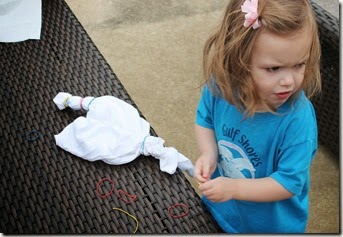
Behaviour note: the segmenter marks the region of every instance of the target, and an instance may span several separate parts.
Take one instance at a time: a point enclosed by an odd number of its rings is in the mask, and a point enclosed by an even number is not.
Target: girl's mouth
[[[277,93],[275,94],[279,99],[283,100],[288,98],[291,93],[292,92],[289,91],[285,92]]]

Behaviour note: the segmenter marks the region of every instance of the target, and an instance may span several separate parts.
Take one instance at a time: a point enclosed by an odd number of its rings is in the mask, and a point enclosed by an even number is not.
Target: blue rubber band
[[[88,106],[88,110],[90,106],[93,101],[94,101],[95,97],[89,102]]]
[[[29,141],[34,141],[40,138],[40,133],[38,131],[34,130],[26,134],[26,139]],[[35,136],[32,136],[33,135]]]
[[[146,138],[150,136],[151,135],[147,135],[147,137],[146,135],[141,145],[141,154],[143,154],[145,142]]]

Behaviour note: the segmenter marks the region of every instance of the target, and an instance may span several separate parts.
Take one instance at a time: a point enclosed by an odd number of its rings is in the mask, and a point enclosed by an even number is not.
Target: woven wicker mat
[[[221,231],[210,215],[204,208],[199,197],[181,172],[171,175],[159,171],[158,161],[151,157],[140,157],[127,165],[113,166],[100,162],[89,162],[74,156],[55,146],[54,135],[58,133],[76,118],[85,113],[68,110],[59,111],[52,100],[58,92],[65,91],[75,95],[88,96],[114,95],[135,106],[131,99],[121,84],[65,2],[60,0],[44,0],[41,40],[33,40],[17,43],[0,44],[0,77],[1,89],[0,93],[1,115],[0,122],[1,154],[1,203],[0,232],[8,233],[133,233],[136,227],[135,220],[124,213],[113,209],[120,208],[137,218],[139,225],[137,233],[208,233]],[[114,193],[103,199],[96,195],[96,187],[99,181],[106,177],[114,181],[115,186]],[[177,203],[185,203],[189,208],[189,213],[181,218],[173,218],[168,213],[168,207]],[[128,205],[117,197],[117,192],[120,188],[127,193],[137,195],[137,199]],[[27,134],[35,129],[41,136],[32,142],[27,139]],[[105,193],[110,191],[109,183],[103,182],[100,191]],[[175,210],[178,215],[184,210]]]
[[[319,141],[328,148],[329,151],[333,153],[336,158],[339,159],[339,96],[339,72],[340,74],[339,65],[339,23],[338,19],[314,2],[311,2],[314,10],[319,28],[320,37],[322,54],[321,63],[322,89],[322,94],[314,99],[313,102],[316,112],[318,125]]]

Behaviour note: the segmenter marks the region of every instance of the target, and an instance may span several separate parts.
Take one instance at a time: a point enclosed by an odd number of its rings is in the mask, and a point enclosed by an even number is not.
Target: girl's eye
[[[295,68],[299,69],[303,68],[306,64],[307,63],[301,63],[296,65],[295,64]]]
[[[267,70],[265,71],[270,72],[274,72],[280,69],[280,67],[270,67],[265,69]]]

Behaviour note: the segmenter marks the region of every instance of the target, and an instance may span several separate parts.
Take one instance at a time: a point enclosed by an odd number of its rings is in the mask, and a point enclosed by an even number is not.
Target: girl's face
[[[256,39],[251,56],[251,67],[250,71],[254,82],[260,96],[267,104],[272,105],[275,109],[282,105],[288,98],[299,90],[304,79],[304,74],[310,50],[311,40],[306,36],[310,35],[308,31],[303,30],[293,34],[286,36],[275,35],[265,31],[262,31]],[[265,104],[258,105],[258,111],[262,112],[269,111]]]

